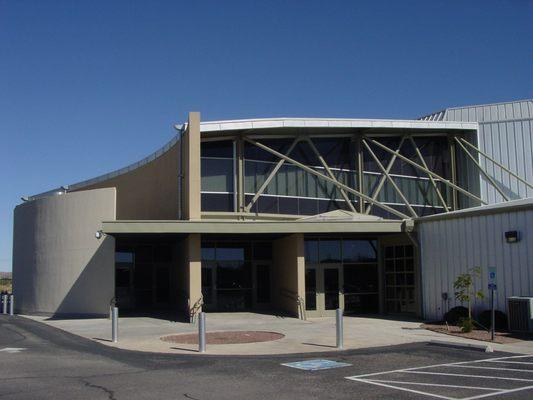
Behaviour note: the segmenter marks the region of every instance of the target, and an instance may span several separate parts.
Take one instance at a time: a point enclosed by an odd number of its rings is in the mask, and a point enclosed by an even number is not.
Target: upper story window
[[[234,145],[233,141],[202,142],[201,147],[201,198],[203,211],[234,211],[235,196],[234,191],[235,172],[233,155],[234,153]]]

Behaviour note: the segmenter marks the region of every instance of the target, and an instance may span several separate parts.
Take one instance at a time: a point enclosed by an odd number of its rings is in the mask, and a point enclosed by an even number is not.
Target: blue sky
[[[12,226],[13,209],[21,197],[79,181],[131,164],[166,143],[174,133],[171,124],[184,122],[188,111],[200,111],[204,120],[284,116],[321,117],[413,118],[450,106],[533,98],[533,1],[295,1],[53,1],[0,0],[0,270],[11,270]]]

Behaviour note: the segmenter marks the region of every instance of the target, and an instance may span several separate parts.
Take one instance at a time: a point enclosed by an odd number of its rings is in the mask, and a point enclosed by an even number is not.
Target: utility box
[[[512,296],[507,299],[508,317],[509,331],[514,332],[533,332],[533,297]]]

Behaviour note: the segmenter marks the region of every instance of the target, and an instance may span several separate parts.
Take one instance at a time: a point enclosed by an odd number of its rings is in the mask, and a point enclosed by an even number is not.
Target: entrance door
[[[253,308],[258,310],[265,309],[269,309],[271,306],[271,266],[270,262],[265,262],[255,261],[253,264]]]
[[[306,269],[305,281],[306,279],[306,314],[311,317],[331,316],[335,314],[335,310],[340,307],[343,308],[343,295],[341,290],[342,274],[342,270],[340,264],[319,264],[321,265],[308,266]]]

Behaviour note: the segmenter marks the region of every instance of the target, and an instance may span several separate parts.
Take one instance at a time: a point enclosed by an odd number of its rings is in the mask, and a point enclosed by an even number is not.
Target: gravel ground
[[[272,341],[280,339],[284,337],[284,335],[276,332],[256,331],[226,331],[222,332],[210,332],[206,333],[206,344],[210,345],[225,344],[229,344],[250,343]],[[172,343],[187,344],[198,344],[198,335],[196,334],[191,334],[169,335],[161,337],[161,340]]]
[[[473,330],[472,332],[466,333],[461,332],[461,328],[457,326],[448,326],[444,324],[423,324],[422,327],[429,330],[454,336],[462,337],[470,339],[492,342],[490,332],[483,330]],[[502,344],[519,342],[522,340],[514,336],[510,333],[506,332],[496,332],[494,342]]]

